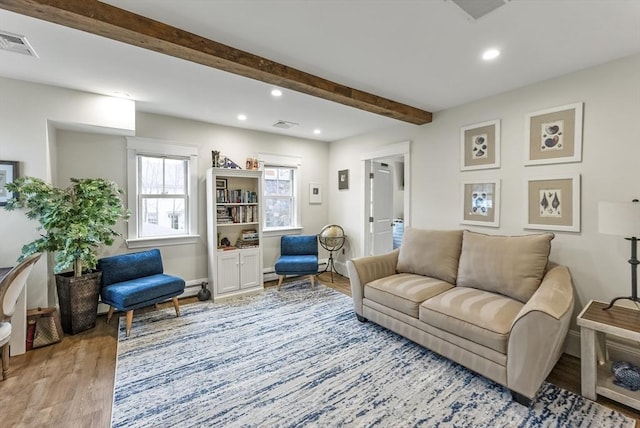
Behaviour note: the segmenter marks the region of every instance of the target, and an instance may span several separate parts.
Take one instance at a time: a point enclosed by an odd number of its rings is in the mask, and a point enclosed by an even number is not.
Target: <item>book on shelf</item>
[[[258,203],[258,197],[257,192],[249,190],[240,189],[230,190],[225,190],[224,197],[224,201],[219,202],[236,203]]]

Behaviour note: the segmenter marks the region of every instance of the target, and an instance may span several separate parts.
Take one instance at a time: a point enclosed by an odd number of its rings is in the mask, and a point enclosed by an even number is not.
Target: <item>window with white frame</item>
[[[295,226],[295,212],[296,199],[294,196],[294,175],[295,169],[291,167],[264,166],[264,193],[265,215],[265,229],[284,228]]]
[[[197,147],[174,144],[147,139],[135,138],[128,138],[127,148],[128,152],[128,193],[129,209],[133,212],[128,224],[128,235],[127,244],[131,248],[159,245],[179,244],[196,242],[198,237],[197,220]]]
[[[263,170],[263,194],[264,222],[263,231],[268,232],[276,232],[300,229],[299,185],[300,169],[300,160],[296,158],[269,156],[262,155],[261,159]]]
[[[188,230],[188,202],[189,194],[187,185],[188,179],[189,163],[188,158],[173,158],[165,156],[157,156],[137,154],[138,182],[138,236],[142,238],[175,235],[186,235]]]

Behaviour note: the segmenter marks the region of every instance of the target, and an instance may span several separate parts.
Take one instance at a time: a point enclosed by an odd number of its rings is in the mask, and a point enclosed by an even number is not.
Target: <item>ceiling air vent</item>
[[[27,40],[25,36],[20,35],[0,30],[0,50],[6,50],[11,52],[23,54],[35,57],[39,57],[35,51]]]
[[[452,0],[468,17],[471,20],[477,20],[509,2],[511,0]]]
[[[300,124],[297,123],[280,120],[278,121],[272,125],[274,127],[284,129],[289,129]]]

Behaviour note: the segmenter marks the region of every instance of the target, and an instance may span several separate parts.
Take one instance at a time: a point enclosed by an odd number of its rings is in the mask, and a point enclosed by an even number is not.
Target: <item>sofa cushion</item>
[[[427,324],[495,350],[503,354],[507,354],[507,341],[512,324],[524,304],[514,299],[494,293],[476,289],[457,286],[425,301],[419,308],[419,319]]]
[[[275,265],[275,270],[277,274],[284,275],[293,275],[298,273],[302,274],[315,273],[318,271],[318,259],[317,255],[286,255],[279,258]]]
[[[408,227],[405,231],[402,244],[399,251],[397,271],[401,273],[409,273],[433,277],[452,284],[456,284],[457,273],[462,242],[462,230],[456,230],[447,231],[425,230]]]
[[[464,232],[458,272],[457,285],[463,287],[470,287],[499,293],[523,302],[527,301],[538,288],[544,275],[551,247],[551,240],[555,237],[552,233],[518,236],[496,236],[477,233],[465,230]]]
[[[97,269],[103,271],[101,282],[102,287],[112,284],[139,278],[163,273],[163,265],[160,251],[157,249],[105,257],[99,260],[97,265]]]
[[[451,284],[434,278],[406,273],[402,273],[374,280],[364,286],[364,297],[382,305],[386,306],[413,317],[417,319],[419,305],[425,300],[453,287]]]

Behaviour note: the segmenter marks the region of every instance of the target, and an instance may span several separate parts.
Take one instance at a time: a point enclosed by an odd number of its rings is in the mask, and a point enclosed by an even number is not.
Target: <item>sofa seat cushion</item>
[[[505,236],[487,235],[466,230],[464,234],[457,279],[457,286],[476,288],[505,295],[520,301],[526,303],[539,287],[545,272],[551,247],[551,241],[555,236],[551,233],[517,236]]]
[[[318,259],[317,255],[282,255],[275,264],[275,271],[279,274],[294,274],[298,273],[305,274],[319,271],[318,270]]]
[[[507,340],[514,320],[524,304],[514,299],[498,294],[476,289],[459,286],[434,296],[422,303],[419,309],[419,319],[427,324],[477,343],[504,354],[507,354]]]
[[[102,288],[101,293],[102,301],[120,310],[128,310],[152,304],[180,294],[185,290],[185,281],[181,278],[175,276],[164,274],[153,275],[113,284]]]
[[[364,290],[364,297],[382,305],[386,306],[418,319],[419,306],[422,302],[447,290],[454,286],[451,284],[434,278],[405,273],[401,273],[372,281],[365,285]]]

